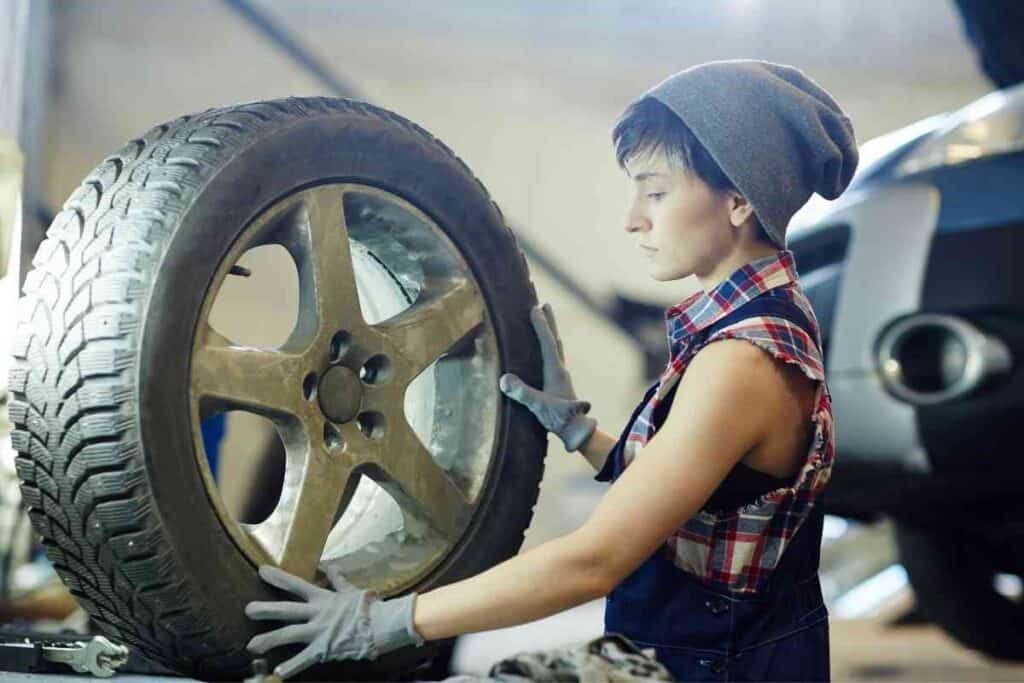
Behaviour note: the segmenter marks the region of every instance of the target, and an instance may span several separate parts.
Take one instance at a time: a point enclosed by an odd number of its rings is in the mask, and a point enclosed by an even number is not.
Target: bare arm
[[[664,425],[645,447],[643,457],[637,458],[607,492],[583,527],[510,559],[478,575],[419,595],[414,606],[414,627],[425,640],[441,639],[460,634],[502,628],[540,619],[603,596],[633,571],[706,501],[731,468],[761,439],[776,416],[772,408],[780,399],[779,379],[773,361],[762,351],[741,340],[721,340],[700,351],[691,362]],[[615,439],[597,429],[580,450],[595,467],[605,459]],[[736,405],[745,406],[745,419],[735,420]]]
[[[591,435],[581,446],[578,450],[591,465],[595,471],[600,471],[604,465],[608,456],[616,443],[617,438],[604,431],[596,427],[594,431]]]
[[[578,531],[551,540],[503,562],[480,574],[418,595],[414,607],[414,628],[426,640],[442,639],[457,635],[513,626],[543,618],[606,595],[612,585],[601,572],[603,563],[593,556],[594,541]]]

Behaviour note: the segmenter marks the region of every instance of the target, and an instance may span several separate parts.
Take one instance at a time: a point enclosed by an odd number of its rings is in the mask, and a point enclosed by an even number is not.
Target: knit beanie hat
[[[768,234],[779,248],[785,248],[785,232],[791,216],[816,192],[827,200],[837,198],[850,183],[858,162],[858,152],[852,124],[832,96],[796,67],[757,60],[714,61],[691,67],[665,79],[644,94],[660,101],[681,119],[750,204]]]

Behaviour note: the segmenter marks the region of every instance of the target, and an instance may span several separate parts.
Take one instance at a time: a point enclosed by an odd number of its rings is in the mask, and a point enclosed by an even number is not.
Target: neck
[[[761,242],[750,244],[745,244],[736,248],[724,258],[715,263],[711,269],[704,273],[695,273],[704,292],[709,292],[729,277],[735,270],[748,263],[778,253],[781,249],[772,244],[766,244]]]

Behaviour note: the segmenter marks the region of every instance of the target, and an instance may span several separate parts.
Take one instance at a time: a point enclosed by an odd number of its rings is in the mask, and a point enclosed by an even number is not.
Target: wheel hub
[[[360,380],[351,369],[341,366],[336,366],[329,369],[323,376],[319,384],[318,394],[320,407],[323,412],[333,423],[344,423],[350,421],[357,415],[361,406],[363,394]]]

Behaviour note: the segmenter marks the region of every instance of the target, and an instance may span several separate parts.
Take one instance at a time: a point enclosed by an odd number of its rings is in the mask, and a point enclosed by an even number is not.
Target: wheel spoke
[[[392,419],[391,433],[386,445],[379,451],[376,466],[384,473],[377,483],[387,490],[405,511],[414,513],[430,524],[448,541],[455,541],[471,513],[469,501],[448,475],[437,463],[418,437],[403,419]],[[372,467],[369,472],[374,476]]]
[[[353,470],[351,459],[344,453],[330,451],[322,445],[322,441],[313,435],[313,445],[304,461],[295,463],[295,467],[300,473],[293,500],[282,501],[284,507],[291,509],[291,514],[281,540],[278,564],[285,570],[308,579],[314,576],[328,536],[339,512],[339,506],[344,497],[346,486],[355,486],[356,480],[351,481]]]
[[[342,326],[352,327],[363,324],[344,211],[344,191],[335,187],[326,187],[308,192],[303,197],[308,235],[308,250],[306,254],[306,263],[299,265],[311,268],[317,313],[321,329],[328,328],[331,334]]]
[[[221,404],[240,408],[269,417],[284,415],[298,416],[302,411],[302,356],[284,352],[237,345],[207,326],[203,341],[196,350],[192,362],[192,392],[195,397],[212,399]]]
[[[410,365],[410,379],[427,367],[483,321],[484,304],[475,286],[468,280],[461,280],[444,290],[435,294],[426,289],[413,306],[376,326],[377,330],[386,336],[395,353],[403,357]]]

